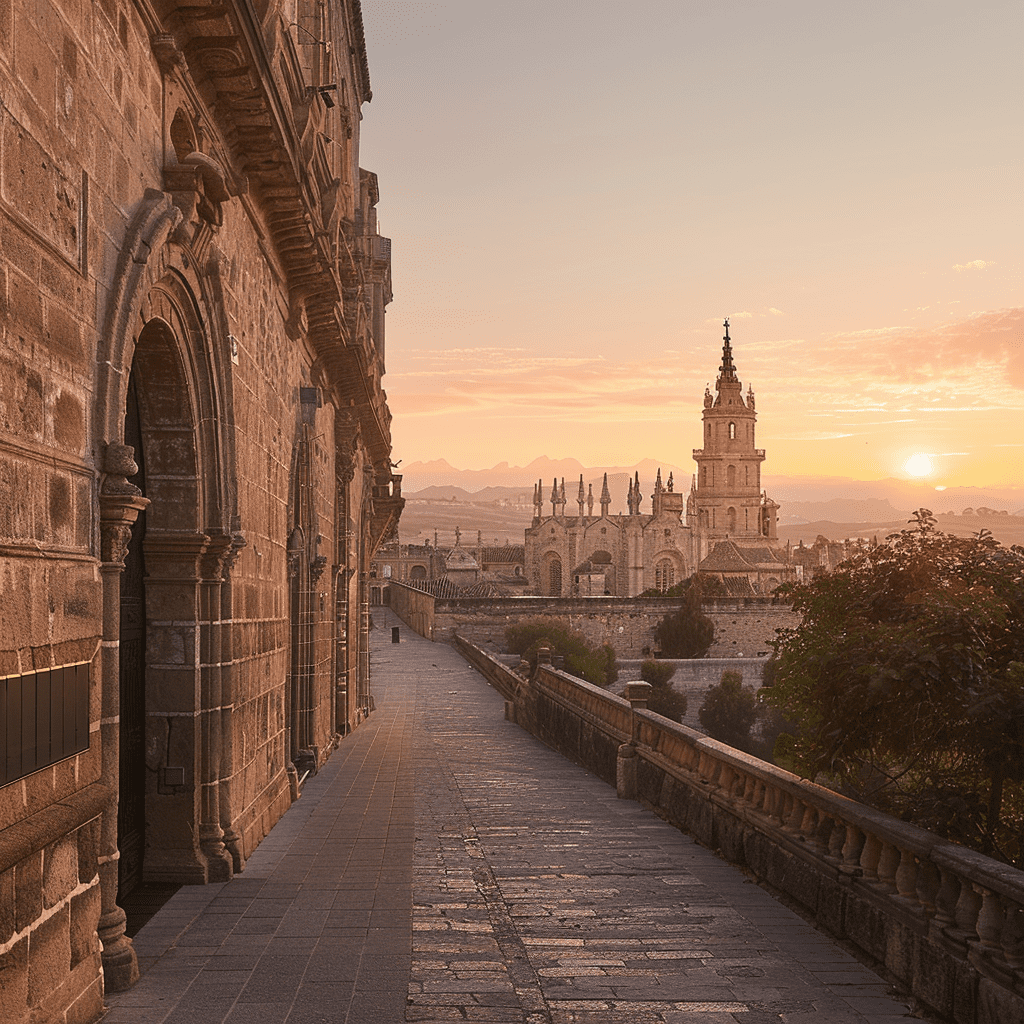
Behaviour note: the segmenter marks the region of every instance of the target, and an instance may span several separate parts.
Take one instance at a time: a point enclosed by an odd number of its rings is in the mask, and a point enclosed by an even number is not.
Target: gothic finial
[[[729,332],[729,322],[727,318],[724,322],[725,329],[722,363],[718,380],[718,387],[724,381],[736,382],[736,378],[735,365],[733,364]]]

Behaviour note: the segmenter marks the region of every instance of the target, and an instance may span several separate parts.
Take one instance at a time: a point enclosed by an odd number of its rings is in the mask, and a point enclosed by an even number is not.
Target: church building
[[[544,515],[546,487],[539,481],[534,490],[535,517],[525,536],[527,573],[537,593],[554,597],[611,595],[633,597],[647,590],[664,591],[697,572],[718,580],[724,593],[740,595],[766,594],[797,574],[777,540],[777,505],[761,490],[760,469],[766,453],[755,445],[756,410],[753,389],[744,394],[733,360],[728,319],[715,395],[706,389],[703,412],[703,447],[692,452],[698,468],[688,493],[676,489],[671,473],[666,483],[658,470],[649,514],[641,512],[643,497],[638,473],[628,487],[627,514],[610,514],[611,499],[606,474],[596,516],[592,486],[586,489],[581,475],[576,499],[577,515],[566,515],[566,481],[554,481],[549,495],[550,515]]]

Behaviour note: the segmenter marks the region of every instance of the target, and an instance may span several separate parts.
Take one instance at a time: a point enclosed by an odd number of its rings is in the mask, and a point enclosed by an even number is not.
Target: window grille
[[[0,678],[0,787],[89,748],[89,706],[90,662],[82,663]]]

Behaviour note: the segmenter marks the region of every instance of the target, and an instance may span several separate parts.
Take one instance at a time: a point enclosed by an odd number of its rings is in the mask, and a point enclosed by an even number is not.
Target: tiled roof
[[[744,572],[755,571],[755,566],[743,556],[735,544],[730,540],[717,542],[715,547],[701,562],[698,567],[699,571],[724,572]]]

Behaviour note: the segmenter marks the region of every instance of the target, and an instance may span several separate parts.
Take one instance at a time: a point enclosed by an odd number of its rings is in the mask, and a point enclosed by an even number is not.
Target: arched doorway
[[[151,504],[133,528],[122,580],[121,628],[126,631],[118,654],[122,717],[119,763],[118,846],[120,857],[129,862],[120,872],[128,892],[139,882],[199,883],[231,877],[219,818],[220,724],[207,710],[221,705],[218,682],[221,561],[231,538],[205,533],[203,451],[209,460],[208,478],[217,481],[216,461],[204,436],[203,418],[195,374],[202,361],[189,352],[202,337],[184,285],[169,283],[152,291],[144,310],[144,325],[136,337],[125,407],[125,443],[136,449],[136,463],[145,470],[134,480]]]

